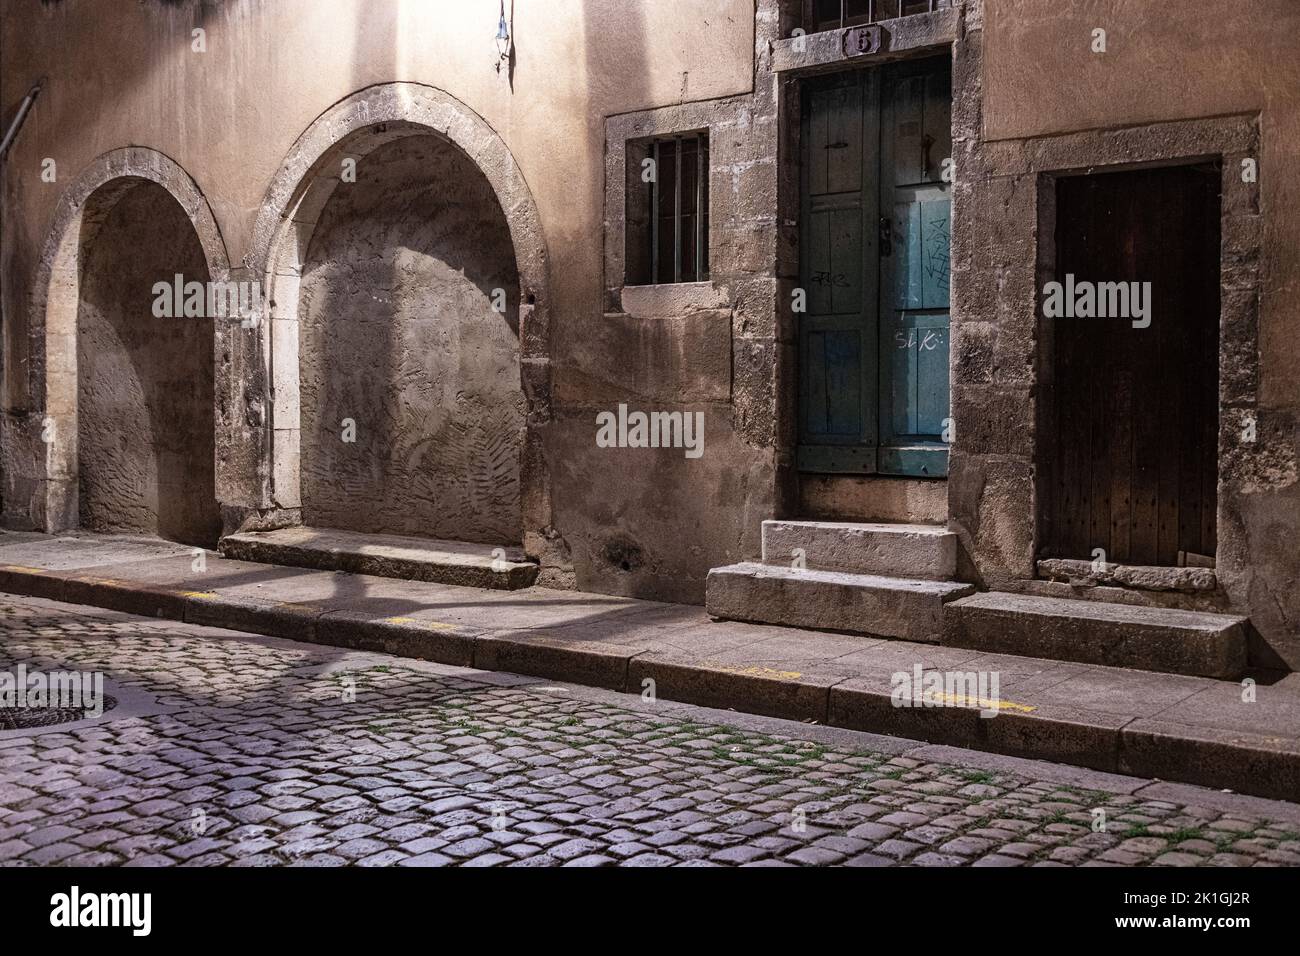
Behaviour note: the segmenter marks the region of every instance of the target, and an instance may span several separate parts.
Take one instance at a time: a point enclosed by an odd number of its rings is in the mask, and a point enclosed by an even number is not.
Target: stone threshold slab
[[[1241,678],[1247,667],[1246,619],[1236,615],[990,591],[955,600],[945,607],[941,644],[1021,655],[1032,653],[1059,660],[1223,679]]]
[[[144,574],[138,565],[84,571],[0,565],[0,591],[311,642],[489,670],[499,670],[670,700],[1075,765],[1096,770],[1216,787],[1267,798],[1300,801],[1300,729],[1285,719],[1300,702],[1300,681],[1288,679],[1273,687],[1258,687],[1256,702],[1235,704],[1228,685],[1209,679],[1135,672],[896,641],[879,641],[735,622],[709,622],[701,609],[562,592],[543,593],[531,602],[548,616],[504,619],[487,603],[480,615],[445,621],[446,604],[413,602],[398,614],[378,605],[349,608],[346,601],[276,601],[267,596],[198,589],[192,581],[131,580],[129,573]],[[964,706],[894,706],[894,674],[949,672],[1002,674],[992,718]],[[241,565],[214,557],[207,568],[232,576]],[[1162,703],[1153,707],[1151,681],[1171,680]],[[459,604],[474,605],[481,592],[461,588]],[[431,585],[387,581],[384,588],[427,588]],[[1189,712],[1189,702],[1204,698],[1205,714]],[[1069,690],[1080,680],[1089,686],[1086,695]],[[1242,730],[1242,720],[1263,730]]]
[[[516,546],[465,543],[394,535],[368,534],[337,530],[296,527],[264,532],[244,532],[223,537],[218,548],[223,556],[238,560],[473,587],[507,590],[525,589],[535,583],[539,568]]]

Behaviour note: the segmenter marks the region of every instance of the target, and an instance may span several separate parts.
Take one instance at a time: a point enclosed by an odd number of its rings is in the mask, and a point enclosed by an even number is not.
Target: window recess
[[[678,283],[704,281],[709,277],[708,235],[708,209],[709,149],[707,132],[690,132],[628,145],[627,233],[627,285]]]

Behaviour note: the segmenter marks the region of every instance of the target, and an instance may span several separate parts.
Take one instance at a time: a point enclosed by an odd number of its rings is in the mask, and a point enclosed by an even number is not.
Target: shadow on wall
[[[299,316],[303,510],[305,524],[364,532],[404,534],[510,545],[522,539],[519,463],[524,424],[519,357],[518,279],[509,228],[490,184],[465,153],[434,135],[413,135],[380,145],[357,163],[355,182],[340,182],[327,203],[311,239],[302,278]]]
[[[563,449],[555,454],[557,524],[571,547],[579,589],[688,603],[702,603],[704,578],[725,541],[719,531],[731,522],[728,512],[745,493],[727,471],[673,456],[639,449],[596,449],[595,409],[568,411]],[[671,105],[692,98],[690,77],[670,66],[678,33],[660,28],[671,21],[672,6],[601,0],[582,0],[583,56],[590,102],[587,112],[591,147],[581,159],[587,178],[574,183],[590,190],[597,210],[603,210],[605,181],[606,121],[610,115]],[[604,276],[603,242],[589,246],[582,267],[591,287],[582,289],[582,301],[590,310],[558,309],[555,324],[556,362],[571,365],[604,363],[606,367],[590,370],[592,380],[617,381],[606,371],[631,361],[666,366],[698,360],[679,347],[675,354],[598,355],[590,346],[587,323],[600,322],[605,288],[622,286],[623,275]],[[669,408],[638,396],[629,377],[625,399],[634,409]],[[675,4],[694,22],[712,19],[703,4]],[[574,367],[568,376],[576,381],[588,377],[588,369]],[[623,210],[606,210],[605,216],[618,216]]]
[[[190,545],[214,546],[221,530],[214,483],[214,402],[213,321],[209,318],[155,317],[153,286],[182,274],[185,281],[208,282],[209,276],[200,241],[183,209],[163,187],[145,182],[127,190],[108,213],[98,232],[82,247],[79,258],[81,296],[77,315],[78,429],[81,526],[89,530],[151,534]]]

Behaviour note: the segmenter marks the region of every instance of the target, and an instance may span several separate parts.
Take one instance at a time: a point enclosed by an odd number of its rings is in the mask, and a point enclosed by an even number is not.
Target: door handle
[[[892,220],[887,217],[881,217],[879,221],[879,237],[880,249],[879,253],[881,257],[888,257],[892,256]]]

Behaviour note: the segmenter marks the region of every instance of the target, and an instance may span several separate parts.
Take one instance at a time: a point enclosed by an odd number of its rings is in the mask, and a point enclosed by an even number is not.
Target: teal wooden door
[[[943,181],[944,160],[950,157],[950,84],[947,66],[924,63],[861,71],[807,83],[803,101],[801,259],[801,286],[806,292],[806,312],[798,316],[801,378],[799,466],[803,471],[941,476],[947,472],[947,449],[942,438],[949,405],[948,377],[949,185]]]
[[[878,370],[871,358],[877,348],[876,303],[879,294],[877,208],[874,170],[878,162],[878,76],[871,72],[858,72],[811,84],[806,91],[803,118],[801,285],[806,295],[806,311],[799,316],[801,383],[801,467],[818,471],[874,472],[876,467]]]
[[[880,338],[880,445],[877,470],[886,474],[941,476],[947,474],[947,448],[942,438],[949,413],[950,184],[943,182],[944,162],[951,154],[949,71],[922,64],[894,67],[884,78],[881,106],[881,160],[879,178],[882,235],[889,235],[881,249]]]

